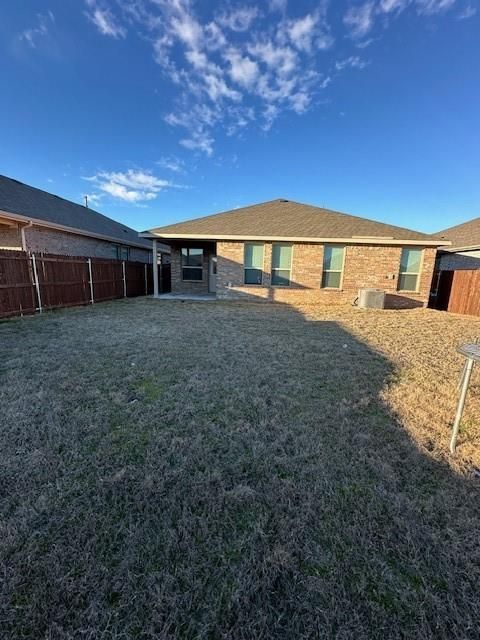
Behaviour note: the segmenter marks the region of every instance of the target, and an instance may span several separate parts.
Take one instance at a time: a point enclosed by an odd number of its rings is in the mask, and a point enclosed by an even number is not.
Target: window
[[[203,277],[203,249],[199,248],[181,248],[182,264],[182,280],[187,281],[201,281]]]
[[[418,280],[420,272],[422,250],[418,249],[402,249],[400,269],[398,284],[398,290],[416,292],[418,287]]]
[[[128,261],[129,257],[129,247],[125,246],[119,246],[121,245],[117,246],[117,259],[124,261]]]
[[[246,243],[244,246],[244,284],[262,285],[264,254],[264,244]]]
[[[326,245],[324,248],[323,271],[322,276],[322,288],[332,288],[341,289],[344,260],[345,247],[338,246]]]
[[[272,244],[272,261],[271,284],[274,286],[289,286],[291,277],[292,253],[292,246],[283,244]]]

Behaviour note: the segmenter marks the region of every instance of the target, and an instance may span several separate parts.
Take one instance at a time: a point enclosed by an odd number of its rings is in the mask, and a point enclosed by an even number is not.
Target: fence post
[[[38,301],[39,307],[39,311],[41,314],[43,310],[42,307],[42,303],[41,299],[40,286],[38,276],[36,261],[35,255],[33,252],[31,255],[32,263],[34,278],[34,282],[37,294]]]
[[[145,288],[145,295],[148,295],[148,287],[147,270],[147,264],[145,264],[144,267]]]
[[[122,261],[122,267],[123,279],[123,283],[124,297],[128,296],[127,295],[126,282],[126,274],[125,261]]]
[[[94,290],[92,272],[91,258],[88,258],[87,263],[88,263],[89,275],[90,296],[91,305],[92,304],[94,304]]]

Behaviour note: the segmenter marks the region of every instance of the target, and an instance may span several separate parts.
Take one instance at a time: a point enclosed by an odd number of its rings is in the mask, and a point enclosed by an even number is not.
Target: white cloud
[[[225,58],[227,59],[231,66],[229,70],[230,77],[237,83],[245,87],[251,86],[257,78],[259,74],[259,68],[257,63],[247,56],[242,56],[236,49],[231,49],[225,54]]]
[[[269,3],[269,7],[271,11],[274,11],[285,12],[287,8],[287,0],[270,0]]]
[[[456,1],[457,0],[416,0],[417,8],[419,14],[427,15],[431,15],[445,11],[453,7]]]
[[[477,8],[471,5],[467,5],[461,12],[457,17],[459,20],[468,19],[474,16],[477,12]]]
[[[344,23],[349,30],[350,34],[353,38],[363,38],[371,29],[374,22],[374,15],[375,5],[373,1],[369,0],[362,5],[350,7],[344,17]]]
[[[299,92],[292,94],[289,98],[292,108],[295,112],[299,114],[304,113],[307,109],[311,101],[311,97],[308,93],[303,91],[299,91]]]
[[[198,150],[204,152],[208,156],[212,155],[213,151],[213,147],[214,139],[207,133],[203,131],[198,131],[192,133],[191,137],[180,140],[180,144],[186,148],[192,150]]]
[[[367,66],[367,62],[363,61],[359,56],[351,56],[347,58],[336,62],[335,67],[337,71],[341,71],[347,68],[351,68],[362,69]]]
[[[163,157],[158,160],[156,164],[163,168],[176,173],[185,173],[185,163],[180,159],[176,157],[168,156],[167,157]]]
[[[224,27],[236,32],[243,32],[250,28],[251,25],[259,14],[257,7],[251,6],[246,6],[236,9],[229,13],[224,13],[218,18],[218,22]]]
[[[312,44],[312,39],[314,35],[318,20],[318,16],[310,13],[303,17],[289,22],[287,29],[288,34],[291,41],[299,50],[310,51]]]
[[[93,176],[83,178],[95,184],[98,190],[118,199],[134,204],[155,199],[162,190],[178,186],[168,180],[158,178],[151,173],[139,170],[130,170],[126,172],[99,172]],[[94,197],[100,198],[102,194],[94,194]]]
[[[89,9],[86,14],[89,19],[97,28],[100,33],[117,39],[126,37],[126,30],[118,21],[109,8],[103,4],[98,0],[85,0]]]
[[[30,47],[35,48],[37,47],[38,40],[48,35],[50,26],[56,21],[54,15],[50,10],[45,14],[37,14],[37,22],[36,26],[25,30],[18,36],[20,41],[26,42]]]
[[[262,127],[264,131],[268,131],[272,126],[274,122],[277,118],[279,114],[280,110],[276,105],[272,104],[268,104],[265,109],[263,113],[264,123]]]
[[[343,22],[353,42],[341,38],[334,39],[329,21],[330,15],[340,5],[326,0],[314,0],[314,8],[302,14],[296,3],[279,0],[258,3],[251,0],[227,0],[215,14],[209,4],[194,0],[86,0],[92,21],[104,34],[119,38],[126,35],[125,23],[131,25],[145,41],[152,43],[153,57],[164,75],[172,84],[176,96],[163,120],[181,131],[179,143],[187,149],[211,155],[219,129],[228,135],[240,134],[250,125],[268,130],[281,115],[288,111],[301,114],[319,104],[319,94],[345,69],[362,69],[368,64],[355,54],[377,39],[371,33],[377,18],[386,27],[403,11],[410,7],[412,15],[426,16],[445,11],[460,0],[350,0]],[[107,188],[125,198],[137,198],[130,191],[143,191],[117,181],[111,185],[104,179]],[[343,41],[342,58],[328,53],[336,41]],[[118,17],[112,13],[114,7],[122,7]],[[95,21],[95,11],[100,11]]]
[[[171,20],[171,26],[174,34],[187,45],[194,49],[198,48],[203,37],[203,31],[199,23],[195,20],[186,12],[182,11],[179,16],[174,16]]]
[[[380,12],[388,13],[399,12],[403,10],[411,0],[380,0],[379,7]]]
[[[217,102],[223,98],[228,98],[237,101],[241,100],[241,94],[237,91],[229,87],[223,78],[212,73],[208,73],[203,77],[205,85],[205,89],[208,95],[213,102]]]
[[[298,57],[296,52],[291,48],[287,46],[278,46],[271,41],[257,43],[248,47],[249,52],[260,60],[272,69],[274,69],[279,76],[285,76],[291,74],[297,68],[298,62]]]

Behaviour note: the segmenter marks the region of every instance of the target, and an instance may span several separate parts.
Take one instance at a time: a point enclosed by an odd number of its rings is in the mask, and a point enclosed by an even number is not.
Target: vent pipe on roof
[[[86,195],[84,196],[85,202],[85,207],[88,208],[88,195]]]

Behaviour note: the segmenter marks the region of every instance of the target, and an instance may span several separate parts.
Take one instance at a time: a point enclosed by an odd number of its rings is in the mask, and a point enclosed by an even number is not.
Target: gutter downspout
[[[25,229],[30,228],[33,226],[33,222],[29,221],[28,223],[21,227],[20,231],[21,235],[22,249],[25,252],[27,252],[27,248],[25,234]]]

